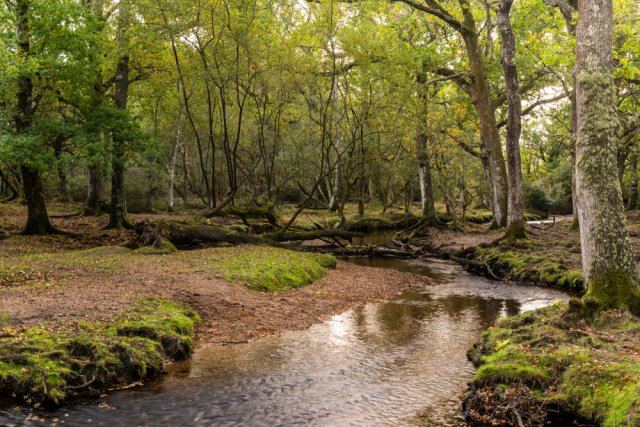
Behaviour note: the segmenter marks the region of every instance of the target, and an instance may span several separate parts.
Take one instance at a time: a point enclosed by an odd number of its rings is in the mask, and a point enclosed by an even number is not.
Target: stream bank
[[[462,404],[468,419],[481,424],[499,425],[544,426],[551,420],[565,417],[570,420],[577,418],[590,425],[601,425],[607,427],[640,426],[640,319],[623,310],[606,311],[588,317],[588,299],[585,304],[574,298],[567,304],[558,304],[499,321],[495,327],[489,329],[467,354],[478,369]]]
[[[486,328],[492,325],[501,317],[545,306],[557,300],[566,300],[567,296],[556,290],[502,283],[469,274],[456,264],[438,260],[382,260],[384,264],[377,264],[375,259],[356,259],[360,263],[369,262],[370,268],[342,262],[337,263],[367,273],[369,280],[373,272],[394,272],[406,278],[422,276],[422,280],[386,301],[357,304],[350,309],[308,329],[289,332],[231,346],[209,346],[197,348],[190,361],[175,366],[167,377],[142,387],[119,391],[94,401],[84,402],[52,412],[11,408],[0,411],[0,420],[5,424],[19,424],[28,418],[36,425],[44,425],[60,419],[66,425],[104,425],[125,424],[148,425],[246,425],[261,426],[301,424],[327,426],[339,425],[386,426],[410,425],[460,427],[466,425],[460,415],[460,403],[467,383],[473,374],[473,365],[467,360],[466,351]],[[404,269],[404,274],[388,268]]]

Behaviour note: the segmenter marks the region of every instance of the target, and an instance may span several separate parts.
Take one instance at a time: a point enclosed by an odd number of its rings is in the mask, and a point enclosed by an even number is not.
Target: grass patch
[[[499,321],[495,327],[487,331],[469,353],[470,359],[479,367],[473,383],[473,397],[467,400],[467,410],[479,420],[485,415],[505,413],[499,407],[512,408],[522,414],[532,413],[533,408],[542,409],[562,408],[584,420],[606,426],[638,426],[640,422],[640,322],[627,311],[617,310],[600,313],[596,319],[590,322],[569,320],[567,306],[563,304],[556,304],[543,309]],[[530,400],[514,400],[514,390],[526,389]],[[538,419],[539,424],[546,419]]]
[[[242,284],[252,289],[270,292],[278,292],[310,284],[324,276],[327,268],[335,268],[336,260],[334,256],[320,254],[304,253],[264,246],[238,246],[240,247],[226,248],[217,250],[214,257],[209,257],[204,261],[208,267],[219,271],[225,280]]]
[[[3,328],[0,337],[0,393],[18,398],[28,404],[35,405],[57,406],[72,396],[85,395],[94,395],[115,386],[156,377],[164,371],[164,363],[170,360],[179,360],[187,358],[191,351],[194,326],[201,320],[193,310],[165,300],[153,299],[143,299],[125,317],[109,322],[80,322],[73,328],[58,330],[51,325],[45,324],[20,331],[7,326]]]
[[[7,257],[0,257],[0,287],[34,286],[57,281],[58,276],[64,276],[64,273],[72,270],[89,274],[122,272],[132,260],[132,251],[126,248],[118,246],[105,246],[85,250],[45,253]]]

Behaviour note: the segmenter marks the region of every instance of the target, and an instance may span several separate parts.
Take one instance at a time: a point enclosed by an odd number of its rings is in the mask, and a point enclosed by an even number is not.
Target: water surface
[[[502,316],[515,314],[567,299],[565,294],[554,290],[496,282],[468,274],[457,265],[439,261],[404,261],[385,259],[358,259],[351,262],[400,269],[430,276],[438,281],[437,285],[409,289],[386,303],[359,306],[305,331],[290,332],[278,337],[268,337],[245,344],[198,349],[190,362],[179,365],[164,379],[142,387],[116,392],[97,401],[77,404],[54,412],[25,412],[14,409],[0,411],[0,425],[11,425],[60,423],[64,425],[267,426],[311,425],[316,426],[395,426],[399,425],[460,426],[465,425],[459,414],[461,396],[474,371],[465,354],[483,330]]]

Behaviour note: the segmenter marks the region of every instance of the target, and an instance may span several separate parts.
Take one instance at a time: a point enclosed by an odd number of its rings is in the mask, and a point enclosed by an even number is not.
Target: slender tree
[[[132,224],[128,217],[126,208],[125,187],[126,146],[127,142],[121,130],[116,129],[113,133],[111,150],[112,176],[110,212],[110,219],[106,228],[133,228]],[[114,78],[114,101],[117,108],[126,112],[129,88],[131,83],[130,76],[130,57],[128,52],[129,30],[131,15],[129,0],[120,0],[119,7],[117,38],[120,54]]]
[[[524,215],[524,205],[522,189],[522,178],[520,148],[521,124],[521,109],[520,88],[518,78],[518,72],[515,59],[516,55],[516,49],[515,38],[509,17],[514,0],[500,0],[497,13],[497,23],[502,42],[501,51],[502,51],[501,60],[506,87],[506,100],[508,112],[506,135],[508,179],[509,186],[508,199],[507,229],[506,238],[510,240],[526,238]]]

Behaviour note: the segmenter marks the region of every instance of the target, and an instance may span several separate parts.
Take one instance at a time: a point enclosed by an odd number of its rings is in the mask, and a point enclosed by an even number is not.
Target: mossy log
[[[263,207],[252,206],[252,207],[243,208],[232,206],[221,209],[215,209],[203,213],[203,217],[210,218],[215,216],[219,217],[228,216],[235,216],[241,218],[246,225],[248,218],[265,218],[272,226],[277,226],[277,218],[275,214],[273,205],[268,205]]]
[[[137,236],[127,245],[135,248],[146,246],[162,247],[169,243],[176,246],[191,247],[203,243],[224,243],[236,245],[241,244],[260,244],[291,249],[298,249],[279,242],[312,240],[322,238],[333,237],[349,239],[362,236],[362,233],[349,232],[342,230],[320,230],[300,232],[274,233],[259,236],[228,229],[218,226],[201,223],[187,223],[160,221],[141,221],[134,226]]]
[[[323,230],[303,231],[297,231],[281,233],[270,233],[261,235],[261,237],[271,240],[280,242],[287,241],[304,241],[325,238],[342,238],[350,241],[354,237],[363,237],[364,233],[334,229],[321,229]]]
[[[402,229],[413,226],[420,222],[420,218],[412,216],[410,216],[394,222],[389,222],[381,218],[364,218],[349,224],[346,227],[347,230],[356,231],[366,231],[385,230]]]

